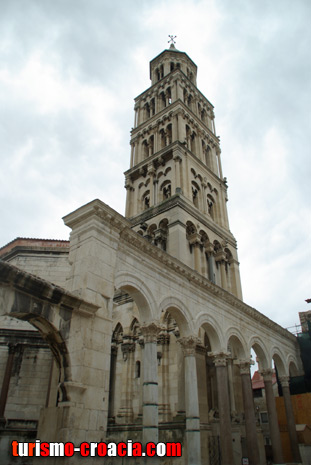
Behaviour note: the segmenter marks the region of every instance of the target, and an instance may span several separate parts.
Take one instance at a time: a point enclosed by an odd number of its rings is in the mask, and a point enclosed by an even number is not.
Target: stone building
[[[28,239],[17,239],[0,250],[0,311],[2,326],[0,341],[3,382],[0,401],[0,415],[2,419],[2,439],[29,434],[48,441],[72,441],[78,445],[83,441],[117,441],[129,439],[155,442],[182,441],[183,454],[180,459],[162,458],[161,463],[239,465],[243,456],[253,465],[266,463],[262,430],[255,416],[250,374],[251,350],[255,350],[263,377],[271,443],[275,463],[283,463],[282,452],[272,385],[273,362],[282,383],[292,450],[296,462],[300,461],[289,391],[289,378],[303,374],[296,337],[242,301],[242,297],[236,241],[229,228],[227,209],[227,184],[222,172],[219,141],[215,131],[213,106],[197,88],[197,66],[188,56],[171,45],[150,62],[151,86],[135,99],[135,121],[131,136],[130,168],[125,174],[127,194],[125,218],[99,200],[94,200],[64,217],[65,224],[71,229],[70,242]],[[30,361],[32,366],[27,386],[22,389],[22,385]],[[38,376],[42,378],[40,396],[35,393]],[[10,443],[8,439],[2,443],[4,448]],[[129,458],[126,463],[140,463]],[[98,462],[89,456],[88,463]],[[35,365],[45,367],[40,372]]]

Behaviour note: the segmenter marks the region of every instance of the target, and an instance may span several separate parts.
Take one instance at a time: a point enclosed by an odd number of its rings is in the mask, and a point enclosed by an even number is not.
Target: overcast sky
[[[310,181],[311,87],[310,42],[311,2],[307,0],[173,0],[169,1],[71,0],[1,0],[0,31],[0,160],[0,199],[1,217],[0,246],[18,237],[68,239],[70,230],[62,224],[62,217],[87,202],[99,198],[124,215],[125,196],[123,172],[129,168],[130,151],[129,138],[134,119],[133,99],[149,86],[149,61],[168,47],[168,34],[177,35],[176,48],[187,53],[198,66],[198,87],[215,107],[217,135],[221,138],[223,172],[229,184],[229,217],[231,230],[237,239],[244,300],[285,327],[298,323],[298,312],[311,309],[303,300],[311,297],[310,272]]]

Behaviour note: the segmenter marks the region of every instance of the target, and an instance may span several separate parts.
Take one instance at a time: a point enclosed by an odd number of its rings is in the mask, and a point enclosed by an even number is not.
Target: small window
[[[135,368],[135,378],[140,378],[141,372],[141,363],[140,361],[136,361]]]
[[[253,390],[253,394],[254,398],[258,398],[263,397],[262,390],[260,387],[259,389],[255,389]]]
[[[260,419],[261,423],[268,423],[268,413],[266,412],[261,412],[260,415]]]

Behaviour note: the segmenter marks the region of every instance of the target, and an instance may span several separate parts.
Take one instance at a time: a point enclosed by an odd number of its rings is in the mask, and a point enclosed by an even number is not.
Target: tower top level
[[[135,111],[134,126],[131,132],[131,156],[130,167],[125,174],[125,186],[127,190],[126,217],[130,219],[133,229],[153,243],[209,279],[241,298],[241,291],[236,246],[236,242],[230,231],[227,212],[227,183],[222,173],[219,140],[215,130],[213,106],[199,90],[196,85],[197,67],[187,54],[176,49],[173,42],[168,49],[164,50],[150,62],[151,86],[135,98]]]
[[[188,78],[196,86],[197,74],[197,66],[190,58],[187,54],[176,49],[172,42],[169,49],[165,50],[162,52],[150,62],[150,78],[153,86],[154,85],[169,74],[176,69],[180,69]]]

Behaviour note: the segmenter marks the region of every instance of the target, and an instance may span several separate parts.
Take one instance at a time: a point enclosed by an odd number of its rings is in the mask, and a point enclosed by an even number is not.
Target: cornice
[[[108,223],[112,226],[117,230],[130,226],[130,222],[124,217],[99,199],[96,199],[79,208],[73,212],[63,217],[63,220],[66,226],[70,227],[72,229],[85,222],[85,220],[91,217],[97,218],[104,221]]]

